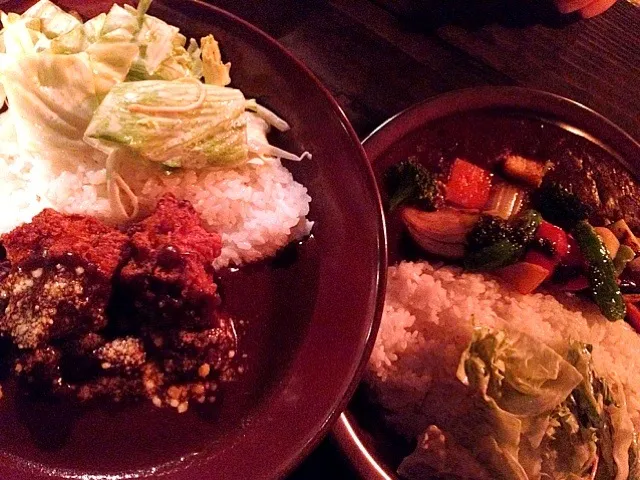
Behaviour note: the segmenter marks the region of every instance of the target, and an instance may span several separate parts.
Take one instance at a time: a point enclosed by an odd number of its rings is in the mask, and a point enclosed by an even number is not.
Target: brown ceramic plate
[[[428,100],[397,115],[381,126],[364,141],[364,147],[372,163],[378,182],[387,166],[413,155],[425,163],[437,162],[443,158],[454,158],[460,156],[480,161],[484,158],[494,158],[506,147],[534,157],[555,158],[559,155],[570,155],[601,164],[627,167],[637,178],[640,171],[640,144],[615,125],[597,113],[573,101],[548,93],[516,87],[484,87],[450,93]],[[396,479],[395,471],[403,457],[410,453],[413,446],[386,429],[381,420],[381,412],[368,402],[365,388],[360,388],[344,414],[334,427],[333,433],[343,450],[364,478],[389,480]],[[387,226],[389,264],[412,257],[413,251],[403,242],[402,228],[397,219],[390,218]]]
[[[275,260],[237,272],[227,271],[220,280],[225,301],[234,316],[248,321],[247,333],[242,342],[247,355],[248,373],[229,387],[218,405],[209,410],[192,409],[184,415],[142,404],[114,407],[76,408],[19,398],[10,387],[0,403],[0,480],[157,478],[183,480],[282,478],[316,445],[345,406],[356,385],[377,329],[386,269],[385,236],[381,205],[372,172],[358,139],[336,103],[310,72],[271,38],[240,19],[205,3],[186,0],[155,0],[150,13],[177,25],[186,36],[199,38],[213,32],[221,45],[224,57],[232,62],[232,83],[291,122],[292,130],[276,140],[290,151],[311,151],[314,159],[288,164],[295,178],[305,185],[313,198],[310,217],[315,223],[312,239],[287,249]],[[59,0],[61,6],[89,17],[109,9],[111,1]],[[8,1],[1,7],[6,11],[22,11],[33,2]]]

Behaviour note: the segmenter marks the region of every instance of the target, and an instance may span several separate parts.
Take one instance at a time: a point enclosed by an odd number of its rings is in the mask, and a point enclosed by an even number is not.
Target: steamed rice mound
[[[640,422],[640,337],[625,321],[609,322],[601,315],[594,304],[568,295],[556,297],[541,293],[521,295],[489,276],[464,272],[458,267],[432,265],[427,262],[403,262],[389,269],[386,301],[381,325],[369,363],[368,383],[372,386],[381,405],[389,411],[388,421],[410,439],[426,426],[435,390],[442,390],[443,385],[457,388],[456,370],[461,355],[471,339],[473,328],[479,326],[522,332],[545,343],[562,355],[566,354],[569,338],[592,344],[595,370],[601,375],[618,377],[624,387],[630,416],[637,428]]]
[[[121,168],[121,174],[139,199],[142,214],[150,212],[158,199],[169,191],[179,198],[189,200],[201,217],[207,230],[219,233],[222,238],[222,254],[216,261],[217,268],[229,265],[239,265],[270,257],[287,244],[308,234],[312,225],[306,218],[311,200],[306,188],[294,180],[290,172],[276,158],[246,164],[235,169],[223,170],[210,169],[177,171],[169,173],[158,166],[141,162]],[[83,162],[75,161],[72,169],[70,165],[52,165],[40,159],[5,151],[0,156],[0,181],[4,187],[0,190],[0,204],[9,206],[0,219],[0,233],[7,232],[27,221],[48,206],[62,213],[75,213],[94,216],[108,223],[114,223],[107,195],[105,169],[88,161]]]

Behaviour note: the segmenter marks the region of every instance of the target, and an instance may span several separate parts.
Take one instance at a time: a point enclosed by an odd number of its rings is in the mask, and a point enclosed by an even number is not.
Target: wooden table
[[[273,36],[309,67],[332,92],[345,111],[358,134],[363,138],[382,122],[399,111],[430,96],[461,88],[485,85],[519,85],[545,90],[571,98],[603,114],[640,140],[640,4],[621,0],[604,15],[580,22],[576,17],[557,15],[545,0],[433,0],[209,0],[249,21]],[[329,440],[325,442],[291,477],[296,480],[354,478],[354,474]]]

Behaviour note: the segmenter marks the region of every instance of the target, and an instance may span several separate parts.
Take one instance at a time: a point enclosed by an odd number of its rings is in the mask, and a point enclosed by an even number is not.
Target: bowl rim
[[[509,86],[483,86],[462,89],[430,97],[392,116],[372,131],[363,141],[363,145],[372,165],[394,145],[405,136],[435,120],[451,115],[486,109],[507,109],[536,116],[556,124],[573,133],[583,136],[604,148],[640,179],[640,143],[620,127],[596,111],[578,102],[554,93],[525,87]],[[341,450],[363,478],[373,480],[399,480],[395,471],[375,456],[351,411],[347,409],[340,416],[332,431],[332,435]]]
[[[309,79],[314,86],[322,95],[341,126],[350,139],[357,154],[358,161],[366,175],[366,182],[376,207],[377,239],[377,272],[374,284],[375,295],[374,316],[367,320],[367,333],[361,344],[362,354],[351,372],[349,382],[327,411],[322,414],[323,419],[301,438],[304,446],[294,454],[282,459],[277,469],[273,471],[271,478],[283,478],[292,472],[318,445],[326,437],[353,395],[363,375],[367,361],[372,351],[381,319],[386,287],[387,263],[387,243],[386,224],[383,204],[371,164],[360,140],[341,106],[310,68],[297,58],[284,46],[270,35],[248,21],[224,9],[202,0],[158,0],[159,4],[177,8],[180,2],[188,2],[212,13],[224,17],[243,28],[250,31],[273,49],[277,50]],[[89,474],[81,478],[94,479],[103,479],[103,475]],[[68,477],[63,472],[61,478],[75,478],[75,476]],[[112,478],[121,478],[118,474]],[[206,462],[211,466],[211,459]],[[132,0],[135,4],[139,0]]]

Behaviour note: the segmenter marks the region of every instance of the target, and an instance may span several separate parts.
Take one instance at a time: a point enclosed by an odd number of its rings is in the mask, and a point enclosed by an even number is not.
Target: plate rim
[[[619,126],[601,114],[579,102],[560,95],[538,89],[516,86],[482,86],[456,90],[432,96],[405,109],[390,117],[373,130],[362,142],[364,148],[372,165],[393,145],[407,135],[431,122],[451,115],[486,109],[497,109],[506,108],[524,112],[535,113],[548,120],[554,117],[563,123],[565,128],[572,128],[571,123],[581,124],[579,131],[573,132],[581,135],[586,134],[617,157],[636,177],[640,176],[640,143]],[[370,448],[362,430],[355,420],[351,411],[348,407],[340,416],[331,433],[333,439],[358,473],[368,480],[400,480],[394,470],[377,458]],[[602,142],[588,131],[601,128],[607,138]],[[446,110],[446,114],[437,114],[438,109]],[[621,158],[629,155],[631,162]],[[562,117],[566,116],[571,118],[565,122]],[[630,162],[637,164],[635,169]]]

